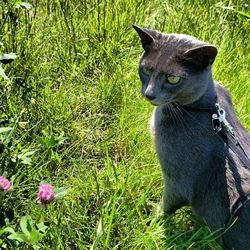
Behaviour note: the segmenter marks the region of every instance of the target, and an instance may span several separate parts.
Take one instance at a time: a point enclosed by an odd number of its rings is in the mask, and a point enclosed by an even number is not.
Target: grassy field
[[[250,40],[249,36],[250,22],[249,16],[250,8],[243,0],[204,1],[198,0],[163,1],[157,0],[127,0],[121,1],[101,0],[69,1],[59,0],[29,1],[30,5],[11,0],[0,2],[0,53],[16,53],[17,58],[9,64],[1,64],[6,76],[0,78],[0,175],[4,175],[13,182],[13,189],[0,193],[0,249],[163,249],[220,249],[208,228],[199,224],[192,215],[190,208],[183,208],[174,215],[167,218],[163,218],[160,203],[163,187],[161,173],[148,130],[148,123],[153,107],[140,96],[140,81],[137,73],[138,61],[142,51],[138,37],[131,27],[133,23],[167,32],[191,34],[218,47],[219,53],[214,66],[214,77],[230,89],[239,119],[250,130],[249,103]],[[50,183],[56,188],[63,188],[62,197],[41,208],[37,201],[38,186],[42,182]]]

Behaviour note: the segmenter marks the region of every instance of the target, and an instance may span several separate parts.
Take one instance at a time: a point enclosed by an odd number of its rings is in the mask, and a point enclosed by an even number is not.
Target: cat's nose
[[[145,96],[148,100],[152,100],[156,98],[154,95],[150,94],[145,94]]]

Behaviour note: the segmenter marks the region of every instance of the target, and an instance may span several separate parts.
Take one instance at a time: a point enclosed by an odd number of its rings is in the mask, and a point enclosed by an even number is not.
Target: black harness
[[[235,134],[233,127],[230,124],[226,119],[226,114],[223,108],[221,108],[216,102],[215,106],[216,108],[216,112],[212,114],[212,122],[214,131],[217,133],[221,131],[225,136],[227,141],[226,142],[229,148],[236,153],[243,164],[249,169],[250,169],[250,160]]]
[[[214,107],[202,109],[196,108],[186,107],[182,107],[186,110],[195,111],[204,111],[210,113],[212,118],[212,126],[215,133],[216,134],[220,135],[223,140],[232,151],[237,154],[240,160],[246,168],[250,169],[250,160],[246,152],[240,143],[235,133],[233,128],[226,118],[226,114],[224,109],[220,107],[220,106],[217,102]],[[234,220],[238,214],[240,209],[250,200],[250,193],[248,193],[240,197],[239,197],[232,207],[229,215],[224,225],[224,231],[231,226]],[[225,245],[224,239],[222,234],[222,239]]]

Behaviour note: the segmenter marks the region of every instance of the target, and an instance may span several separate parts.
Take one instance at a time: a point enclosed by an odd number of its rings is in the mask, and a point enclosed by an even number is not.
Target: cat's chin
[[[164,102],[160,102],[148,101],[154,106],[166,106],[171,104],[171,102],[170,101]]]

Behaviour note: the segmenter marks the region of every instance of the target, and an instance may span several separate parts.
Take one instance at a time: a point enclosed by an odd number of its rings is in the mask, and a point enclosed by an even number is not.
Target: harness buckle
[[[227,132],[234,136],[234,132],[233,128],[227,120],[226,117],[226,113],[224,109],[220,107],[220,106],[217,102],[215,105],[217,111],[217,115],[216,113],[212,114],[212,119],[213,129],[217,132],[222,131],[220,130],[225,129],[226,131]]]
[[[218,115],[214,113],[213,115],[212,113],[212,124],[213,130],[217,133],[221,131],[222,130],[222,126],[221,121]]]
[[[220,120],[223,127],[224,129],[225,127],[226,131],[233,135],[234,135],[234,130],[230,123],[227,121],[226,117],[226,113],[224,109],[220,107],[221,106],[217,103],[216,102],[215,106],[217,110],[219,117]]]

